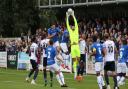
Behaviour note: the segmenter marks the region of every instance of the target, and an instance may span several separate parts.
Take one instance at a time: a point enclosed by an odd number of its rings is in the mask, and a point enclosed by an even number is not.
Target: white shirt
[[[43,57],[47,57],[46,53],[46,49],[48,45],[49,39],[45,39],[41,40],[40,44],[43,49]]]
[[[31,54],[30,59],[35,60],[37,61],[37,57],[36,54],[38,47],[39,46],[35,43],[32,43],[32,45],[30,47]]]
[[[108,40],[103,43],[103,47],[106,48],[106,52],[107,52],[105,56],[105,61],[115,61],[115,57],[114,59],[115,55],[114,57],[115,47],[115,43],[113,41],[109,40]]]
[[[81,40],[79,43],[80,48],[80,52],[81,54],[85,54],[86,43],[85,40]]]

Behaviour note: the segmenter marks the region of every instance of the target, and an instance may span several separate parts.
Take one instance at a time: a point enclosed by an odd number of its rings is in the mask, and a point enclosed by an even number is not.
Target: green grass
[[[47,87],[44,87],[44,83],[43,79],[42,72],[40,72],[36,82],[38,84],[36,85],[31,85],[31,84],[26,82],[25,79],[26,75],[27,77],[28,71],[24,71],[11,69],[0,69],[0,89],[58,89],[62,89],[59,85],[54,76],[54,83],[52,88],[48,85]],[[65,80],[67,84],[69,87],[66,89],[98,89],[97,83],[96,80],[96,76],[92,75],[90,75],[84,76],[84,80],[81,82],[74,81],[73,76],[73,74],[71,74],[65,73],[64,76],[65,76]],[[128,79],[126,82],[126,85],[120,87],[120,89],[128,89]],[[112,83],[111,87],[113,87],[113,83],[111,78],[110,81],[111,79],[111,85]]]

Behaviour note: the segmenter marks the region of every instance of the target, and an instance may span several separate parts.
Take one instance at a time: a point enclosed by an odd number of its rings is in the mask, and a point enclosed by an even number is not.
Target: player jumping
[[[79,41],[79,37],[78,26],[77,21],[74,15],[74,11],[73,10],[71,14],[70,15],[67,11],[66,14],[66,21],[67,29],[69,32],[70,39],[71,51],[71,55],[73,62],[74,75],[74,79],[76,79],[77,75],[77,72],[78,62],[80,58],[80,54]],[[72,16],[74,20],[75,26],[71,25],[69,25],[69,16]]]
[[[61,66],[64,68],[65,70],[65,68],[69,70],[68,62],[69,63],[68,61],[70,61],[70,57],[68,49],[69,38],[69,34],[66,28],[62,28],[62,34],[60,46],[62,51],[62,56],[64,60],[64,65]]]
[[[59,37],[60,31],[61,33],[60,27],[55,27],[57,26],[53,23],[51,27],[51,28],[48,29],[48,38],[51,39],[52,39],[53,43],[53,48],[54,46],[57,50],[57,53],[56,58],[55,58],[59,66],[61,63],[56,59],[59,57],[59,59],[60,57],[62,61],[63,59],[61,52],[61,49],[59,41]],[[58,57],[57,57],[57,56],[58,56]]]

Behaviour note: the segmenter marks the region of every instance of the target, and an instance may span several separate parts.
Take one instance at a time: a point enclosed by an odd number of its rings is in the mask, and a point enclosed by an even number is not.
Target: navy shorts
[[[85,54],[81,54],[80,58],[80,62],[86,62],[85,59],[86,61],[85,57],[86,58]]]
[[[116,65],[115,67],[115,61],[109,61],[111,62],[106,62],[106,64],[104,66],[104,70],[107,71],[115,71],[116,67],[115,69]]]
[[[46,67],[47,65],[47,57],[44,57],[43,60],[43,67]]]
[[[38,63],[34,60],[30,59],[30,63],[31,63],[33,69],[37,69],[38,67]]]

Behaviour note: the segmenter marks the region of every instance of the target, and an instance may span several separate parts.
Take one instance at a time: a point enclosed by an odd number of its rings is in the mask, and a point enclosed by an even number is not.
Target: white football
[[[68,10],[68,14],[71,15],[73,11],[70,7]]]

